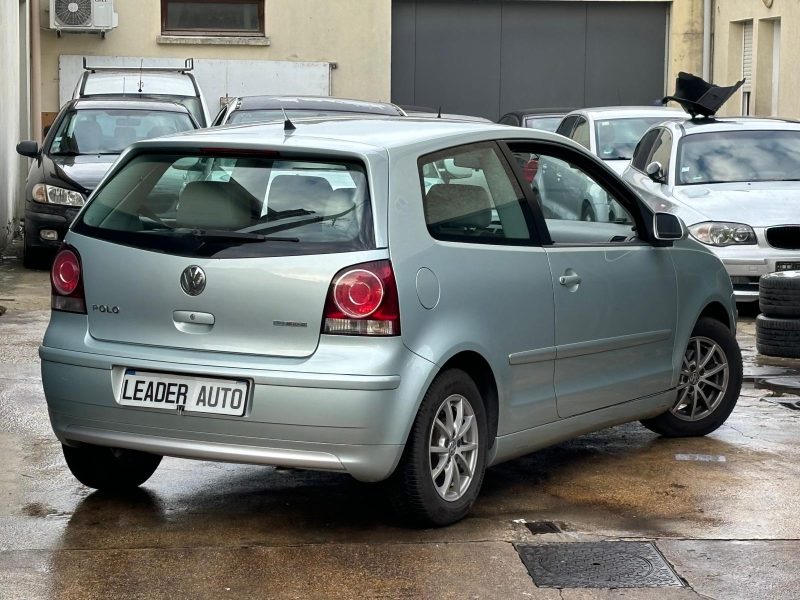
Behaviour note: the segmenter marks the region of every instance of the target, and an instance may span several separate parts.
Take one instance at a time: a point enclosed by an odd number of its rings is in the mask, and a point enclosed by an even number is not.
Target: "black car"
[[[543,108],[539,109],[525,109],[508,112],[498,120],[499,124],[509,125],[542,130],[551,132],[555,132],[561,120],[565,115],[573,110],[572,108]]]
[[[251,96],[230,98],[212,122],[212,127],[230,124],[241,124],[279,120],[284,120],[284,112],[290,119],[304,117],[344,116],[363,115],[405,116],[405,112],[394,104],[329,97],[309,96]]]
[[[25,197],[24,238],[24,264],[28,267],[45,267],[64,237],[68,227],[90,194],[123,150],[132,142],[197,128],[197,124],[185,106],[176,103],[147,100],[108,99],[100,100],[79,99],[70,101],[62,108],[40,147],[35,141],[24,141],[17,145],[17,153],[34,159],[28,176]]]

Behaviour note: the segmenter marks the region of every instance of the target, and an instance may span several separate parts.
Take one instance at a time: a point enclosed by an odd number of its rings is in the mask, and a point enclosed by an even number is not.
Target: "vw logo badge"
[[[196,296],[204,291],[206,283],[206,275],[200,266],[193,265],[186,268],[182,273],[180,279],[181,287],[186,294],[192,296]]]

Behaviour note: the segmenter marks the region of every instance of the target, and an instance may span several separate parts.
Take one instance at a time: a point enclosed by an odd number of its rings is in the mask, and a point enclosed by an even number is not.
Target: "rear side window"
[[[226,258],[312,254],[354,251],[375,248],[366,171],[360,163],[337,160],[267,158],[260,156],[199,156],[146,154],[133,157],[98,191],[74,227],[75,232],[144,249],[181,255]]]
[[[531,240],[531,217],[522,192],[495,146],[491,144],[477,144],[457,148],[420,158],[420,173],[424,186],[423,202],[426,225],[432,237],[439,240],[486,244],[506,244],[513,245],[528,244]]]

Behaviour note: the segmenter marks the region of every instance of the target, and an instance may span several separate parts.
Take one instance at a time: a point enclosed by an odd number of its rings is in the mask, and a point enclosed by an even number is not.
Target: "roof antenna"
[[[437,118],[441,119],[442,117],[442,109],[441,104],[438,109],[438,111]]]
[[[140,64],[140,75],[138,85],[138,92],[141,93],[143,92],[143,59],[141,59]]]
[[[287,114],[281,103],[280,105],[284,118],[284,124],[283,128],[286,133],[290,133],[296,130],[296,126],[292,123]]]

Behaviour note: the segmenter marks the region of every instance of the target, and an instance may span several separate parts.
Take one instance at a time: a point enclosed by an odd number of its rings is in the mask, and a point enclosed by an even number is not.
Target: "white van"
[[[187,58],[183,67],[144,67],[88,66],[85,56],[83,62],[84,73],[80,76],[73,93],[73,99],[92,97],[128,97],[147,98],[184,104],[201,127],[206,127],[209,122],[209,114],[207,104],[194,76],[191,72],[193,68],[193,58]]]

